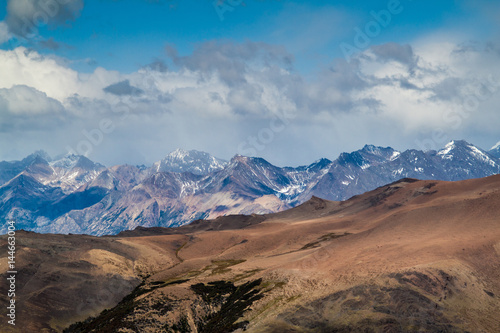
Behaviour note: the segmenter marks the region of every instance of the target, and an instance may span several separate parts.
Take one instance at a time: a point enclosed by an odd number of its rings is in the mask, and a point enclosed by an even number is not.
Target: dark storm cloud
[[[275,66],[282,66],[291,70],[294,59],[293,56],[288,53],[284,47],[248,41],[240,44],[230,42],[210,41],[205,43],[198,45],[192,54],[188,56],[179,56],[176,49],[170,46],[165,47],[167,54],[177,66],[186,68],[193,71],[199,71],[207,74],[218,73],[221,79],[226,83],[230,85],[241,83],[246,81],[244,77],[250,66],[255,65],[263,66],[267,68]]]
[[[411,46],[407,44],[403,45],[396,43],[388,43],[380,45],[375,45],[371,47],[372,52],[375,54],[380,61],[384,61],[394,60],[411,67],[416,64],[416,59],[413,50]]]
[[[168,71],[168,67],[164,61],[160,59],[155,59],[154,61],[143,67],[145,68],[154,71],[165,73]]]
[[[365,76],[361,72],[359,66],[359,62],[355,59],[351,60],[351,62],[348,62],[342,59],[337,61],[327,70],[322,73],[321,77],[322,81],[326,84],[335,86],[335,88],[341,91],[346,92],[354,90],[359,90],[364,89],[370,86],[370,84],[367,80]]]
[[[425,90],[421,88],[410,82],[409,81],[407,78],[402,78],[398,80],[399,82],[400,87],[405,89],[412,90]]]
[[[138,96],[143,94],[144,92],[143,90],[135,87],[131,85],[130,84],[129,80],[126,80],[119,82],[108,86],[103,89],[105,92],[119,96],[129,95],[134,96]]]
[[[41,47],[52,50],[57,50],[62,46],[57,42],[51,37],[51,38],[41,41],[39,44]]]
[[[453,53],[458,54],[463,54],[471,52],[475,52],[479,50],[480,47],[479,42],[475,41],[467,41],[469,42],[459,44],[456,46],[453,52]],[[487,43],[486,46],[491,45],[490,43]]]
[[[453,77],[449,77],[444,79],[432,87],[432,91],[434,95],[432,99],[436,100],[440,100],[449,101],[456,99],[460,95],[460,91],[463,86],[467,83],[462,79],[457,78]]]
[[[33,0],[9,0],[7,6],[7,15],[5,21],[8,26],[10,32],[20,37],[29,38],[37,34],[39,27],[45,25],[52,27],[66,24],[71,21],[73,21],[79,16],[84,4],[82,0],[49,0],[45,1]]]

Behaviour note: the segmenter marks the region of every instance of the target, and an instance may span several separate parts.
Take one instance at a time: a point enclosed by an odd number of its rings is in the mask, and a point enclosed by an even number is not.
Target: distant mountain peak
[[[378,164],[393,160],[399,155],[399,152],[396,152],[393,148],[389,147],[383,147],[372,145],[365,145],[362,149],[355,151],[351,153],[341,153],[338,159],[339,164],[344,165],[349,165],[347,164],[355,165],[363,169],[368,168],[373,165],[378,165]]]
[[[498,142],[492,147],[491,147],[490,151],[499,150],[500,150],[500,141]]]
[[[226,165],[227,161],[215,157],[205,152],[194,150],[177,149],[169,153],[163,160],[154,163],[153,168],[154,172],[175,172],[179,173],[186,172],[190,172],[197,175],[205,175],[211,172],[223,169]]]
[[[446,160],[454,160],[463,161],[471,159],[487,164],[493,167],[498,167],[498,163],[493,159],[495,158],[494,154],[490,154],[487,152],[464,140],[454,140],[446,144],[444,148],[438,151],[437,155]]]
[[[455,149],[464,149],[469,150],[473,148],[471,147],[476,147],[476,146],[464,140],[452,140],[443,147],[440,151],[445,151]]]
[[[52,167],[56,167],[69,170],[74,168],[89,169],[99,169],[106,168],[102,165],[94,162],[82,155],[67,154],[65,155],[59,156],[57,160],[53,160],[50,164]]]
[[[366,167],[371,165],[375,165],[396,159],[400,153],[390,147],[384,147],[372,145],[365,145],[363,148],[357,151],[362,157],[364,161],[362,165],[359,165]]]
[[[453,140],[448,143],[442,149],[438,151],[437,155],[442,157],[444,159],[452,159],[454,155],[450,153],[454,151],[454,150],[459,149],[465,150],[463,149],[469,150],[472,145],[467,142],[463,140]]]
[[[309,168],[322,168],[326,167],[332,163],[332,161],[326,158],[322,158],[317,160],[310,165],[309,164]]]
[[[195,150],[186,150],[179,148],[177,148],[177,149],[169,153],[168,156],[178,159],[184,159],[187,157],[194,155],[201,154],[205,154],[210,155],[207,153]]]
[[[493,156],[497,158],[500,158],[500,141],[492,147],[489,151],[488,153]]]
[[[29,163],[31,163],[38,158],[40,158],[48,162],[50,162],[52,159],[50,155],[46,152],[43,150],[38,150],[36,151],[25,158],[24,157],[23,161],[29,161]]]
[[[376,146],[371,144],[367,144],[360,150],[362,151],[374,153],[376,154],[382,151],[390,151],[394,150],[393,148],[389,147]]]
[[[354,152],[350,153],[344,152],[345,153],[341,153],[338,159],[339,164],[344,165],[352,164],[361,167],[365,165],[368,165],[368,163],[359,152]]]
[[[258,157],[253,157],[245,156],[238,154],[237,154],[231,158],[230,163],[239,162],[246,162],[258,160],[262,159]]]
[[[385,149],[382,147],[376,146],[371,144],[367,144],[360,150],[373,153],[378,153],[381,149]]]
[[[257,168],[273,168],[274,166],[266,160],[260,157],[250,157],[237,154],[237,155],[233,156],[228,165],[230,169],[237,167],[250,168],[250,169]]]
[[[49,163],[50,162],[41,155],[36,155],[34,159],[31,163],[30,165],[34,165],[41,164],[48,165]]]
[[[230,163],[239,162],[241,161],[242,162],[247,160],[248,158],[247,156],[239,155],[241,154],[237,154],[235,155],[231,158]]]
[[[72,154],[68,154],[60,156],[59,156],[50,163],[52,167],[60,167],[66,169],[70,169],[74,167],[78,161],[79,157],[78,155]]]
[[[53,159],[51,157],[46,151],[42,150],[37,150],[32,154],[38,156],[44,159],[45,161],[49,162]]]

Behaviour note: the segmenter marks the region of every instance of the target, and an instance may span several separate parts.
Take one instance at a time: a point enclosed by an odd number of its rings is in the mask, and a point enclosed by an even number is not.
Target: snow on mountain
[[[187,150],[177,149],[158,162],[154,163],[152,169],[155,172],[176,172],[180,173],[185,172],[190,172],[197,175],[205,175],[215,171],[222,170],[228,162],[221,159],[219,159],[207,153],[194,150]]]
[[[491,155],[495,157],[500,159],[500,141],[492,147],[488,152]]]
[[[21,161],[5,162],[0,162],[0,185],[22,173],[30,176],[45,185],[62,187],[65,192],[70,192],[94,179],[101,172],[106,169],[103,165],[93,162],[84,156],[74,155],[68,155],[62,156],[54,160],[45,152],[40,150],[30,155]]]
[[[442,149],[438,151],[437,155],[444,159],[452,160],[455,159],[461,159],[468,158],[469,155],[474,159],[481,161],[490,165],[493,167],[497,167],[498,166],[495,158],[485,151],[473,145],[466,142],[466,141],[461,140],[459,141],[452,141],[449,143]]]
[[[23,171],[36,160],[41,158],[47,161],[50,161],[50,157],[45,151],[39,150],[28,156],[20,161],[0,161],[0,186],[4,184],[16,176]]]
[[[72,154],[69,154],[61,156],[58,159],[50,163],[53,167],[65,169],[71,169],[76,166],[79,160],[80,160],[80,156]]]
[[[282,200],[293,206],[306,200],[307,200],[312,188],[327,174],[332,164],[331,160],[324,158],[318,160],[307,166],[301,166],[297,168],[292,168],[288,167],[283,169],[287,178],[289,179],[289,184],[283,184],[276,195]]]
[[[445,159],[453,159],[453,154],[450,154],[450,152],[457,148],[456,147],[455,141],[452,141],[445,145],[445,146],[443,149],[439,150],[437,154],[442,158]]]
[[[463,140],[458,141],[452,141],[437,153],[437,156],[441,157],[443,165],[443,168],[446,172],[446,180],[460,180],[470,178],[478,178],[500,173],[500,161],[495,157],[491,155],[487,152]]]
[[[343,200],[403,178],[411,178],[445,180],[459,180],[482,177],[500,173],[500,159],[494,154],[500,150],[500,146],[487,152],[467,142],[457,140],[449,142],[442,150],[426,152],[412,149],[400,152],[389,147],[365,146],[361,149],[350,153],[342,153],[336,160],[321,159],[309,165],[297,167],[277,167],[261,158],[236,155],[228,162],[216,158],[204,152],[176,150],[150,168],[146,168],[124,165],[107,168],[82,156],[66,155],[53,160],[42,152],[36,152],[22,161],[0,162],[0,192],[1,212],[4,216],[17,217],[24,229],[42,232],[87,233],[97,235],[115,233],[140,226],[178,226],[200,218],[214,218],[221,215],[234,214],[270,213],[298,205],[315,196],[331,200]]]
[[[60,157],[57,159],[49,162],[39,156],[28,166],[24,172],[35,178],[44,185],[56,186],[61,188],[64,192],[69,193],[77,189],[81,186],[94,180],[102,171],[106,170],[106,167],[98,163],[93,162],[84,156],[69,154]]]
[[[52,160],[51,156],[46,152],[43,150],[37,150],[32,154],[27,157],[33,159],[37,157],[39,157],[47,161],[47,162],[51,162]]]
[[[16,227],[28,230],[33,230],[37,228],[37,219],[41,216],[40,211],[52,203],[62,199],[64,195],[60,188],[44,185],[32,177],[21,173],[0,187],[0,214],[6,218],[16,219]],[[1,230],[5,232],[5,225]]]

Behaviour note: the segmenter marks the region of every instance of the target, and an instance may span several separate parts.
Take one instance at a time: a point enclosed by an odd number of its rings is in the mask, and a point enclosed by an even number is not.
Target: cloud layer
[[[439,147],[449,138],[466,138],[479,145],[489,146],[498,141],[496,125],[500,119],[496,107],[499,101],[500,69],[496,66],[500,53],[497,45],[476,43],[459,44],[431,39],[424,39],[412,45],[392,43],[375,45],[352,58],[350,62],[338,59],[312,77],[304,77],[293,70],[294,58],[283,47],[255,42],[238,43],[211,41],[198,45],[190,55],[181,55],[172,47],[166,47],[166,60],[158,59],[134,73],[125,74],[100,68],[89,74],[72,70],[65,59],[46,56],[22,47],[9,51],[0,51],[0,150],[4,155],[0,159],[15,158],[41,147],[54,154],[71,148],[105,163],[151,163],[177,147],[205,150],[224,158],[240,153],[260,155],[280,165],[306,163],[320,157],[334,158],[343,150],[349,151],[370,143],[393,146],[400,149],[411,147],[432,148],[431,143]],[[55,22],[70,20],[78,13],[78,0],[71,11],[62,12]],[[25,9],[24,16],[31,10]]]

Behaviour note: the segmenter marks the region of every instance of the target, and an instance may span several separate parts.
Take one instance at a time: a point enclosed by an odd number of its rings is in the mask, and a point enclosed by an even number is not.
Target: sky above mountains
[[[19,159],[38,149],[44,149],[52,155],[73,151],[105,164],[150,164],[177,148],[203,150],[225,159],[237,154],[263,157],[277,165],[301,165],[321,157],[336,158],[340,152],[357,150],[366,143],[397,148],[439,149],[452,139],[464,139],[487,149],[499,141],[500,106],[500,2],[460,0],[454,1],[362,1],[166,0],[9,0],[0,4],[0,160]]]

